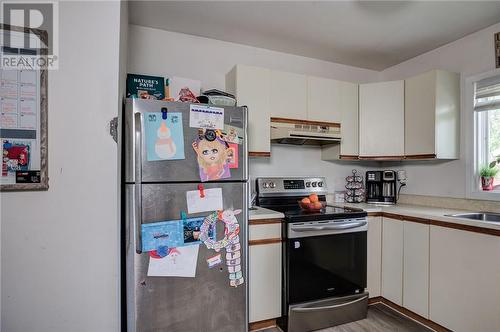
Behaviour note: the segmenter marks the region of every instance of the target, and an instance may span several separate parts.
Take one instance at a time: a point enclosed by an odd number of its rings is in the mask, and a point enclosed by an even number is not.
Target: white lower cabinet
[[[369,293],[370,298],[380,296],[381,294],[381,280],[382,248],[382,217],[368,217],[367,247],[367,290]]]
[[[403,239],[404,244],[403,273],[403,306],[408,309],[428,319],[429,283],[429,225],[415,222],[403,221],[404,234]]]
[[[281,224],[276,224],[265,225],[249,225],[249,239],[250,239],[249,252],[249,321],[254,322],[281,317],[281,293],[282,289],[281,285],[282,279],[282,247],[281,242],[262,244],[252,244],[252,240],[275,239],[281,239]]]
[[[500,237],[435,226],[430,226],[430,319],[456,332],[482,331],[487,332],[500,331]]]
[[[383,219],[382,232],[382,268],[381,293],[383,297],[399,305],[402,305],[403,293],[403,221],[384,217]]]

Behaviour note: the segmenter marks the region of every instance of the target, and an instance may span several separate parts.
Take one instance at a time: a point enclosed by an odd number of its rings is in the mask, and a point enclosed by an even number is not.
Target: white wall
[[[279,52],[243,45],[145,27],[134,25],[129,25],[129,52],[128,56],[129,72],[134,73],[151,74],[167,76],[179,76],[201,80],[203,89],[216,88],[223,89],[225,84],[225,75],[236,64],[246,64],[299,73],[335,78],[341,80],[357,82],[366,82],[378,80],[378,72]]]
[[[226,73],[230,71],[235,64],[245,64],[305,74],[315,75],[353,82],[372,82],[378,79],[378,72],[264,49],[156,29],[133,25],[129,25],[129,33],[128,72],[135,73],[169,76],[180,76],[200,80],[204,89],[215,88],[224,89]],[[363,172],[367,169],[360,164],[333,163],[321,161],[319,148],[293,147],[272,145],[272,158],[256,158],[250,160],[250,173],[252,177],[261,176],[289,175],[321,175],[328,176],[329,191],[343,190],[345,176],[350,175],[353,166]]]
[[[119,271],[117,191],[117,146],[107,132],[107,122],[118,113],[118,97],[120,2],[59,2],[60,68],[49,73],[49,190],[45,192],[1,193],[1,255],[2,287],[1,327],[4,332],[84,331],[119,331],[119,294],[118,289]]]
[[[462,113],[467,111],[463,106],[465,97],[464,82],[468,76],[493,70],[495,66],[494,51],[494,33],[500,32],[500,23],[469,35],[465,37],[385,70],[380,73],[380,80],[402,79],[433,69],[442,69],[461,73],[462,105]],[[410,194],[445,196],[462,198],[466,196],[466,159],[473,156],[465,156],[465,127],[462,120],[461,131],[461,155],[460,160],[445,162],[430,162],[400,163],[407,170],[408,180],[408,185],[404,192]]]

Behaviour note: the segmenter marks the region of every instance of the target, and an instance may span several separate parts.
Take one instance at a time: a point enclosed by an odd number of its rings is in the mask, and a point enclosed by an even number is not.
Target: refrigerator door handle
[[[135,139],[135,154],[134,159],[135,165],[135,191],[134,214],[134,226],[136,251],[138,255],[142,253],[142,183],[142,116],[140,112],[136,112],[134,116],[135,116],[135,133],[134,131]]]

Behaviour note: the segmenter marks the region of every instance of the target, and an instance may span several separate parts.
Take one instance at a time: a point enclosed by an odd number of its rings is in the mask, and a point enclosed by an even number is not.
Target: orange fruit
[[[319,199],[317,195],[316,194],[313,194],[309,195],[309,200],[314,203],[319,201]]]
[[[322,206],[321,202],[318,201],[313,203],[314,205],[314,209],[321,209],[322,207]]]
[[[307,198],[304,198],[300,201],[304,204],[310,204],[311,203],[310,199],[306,197]]]

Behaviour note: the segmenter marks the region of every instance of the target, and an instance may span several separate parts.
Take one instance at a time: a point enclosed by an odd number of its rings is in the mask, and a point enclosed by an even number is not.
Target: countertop
[[[273,219],[277,219],[284,218],[284,214],[283,213],[264,208],[256,206],[249,209],[249,220]]]
[[[441,221],[458,224],[480,227],[492,229],[500,230],[500,223],[490,222],[445,216],[451,214],[475,212],[477,211],[464,210],[460,210],[444,208],[429,207],[416,205],[402,204],[391,205],[387,206],[362,203],[354,204],[356,203],[328,202],[328,205],[362,209],[369,213],[372,212],[379,212],[390,213],[425,219]]]

